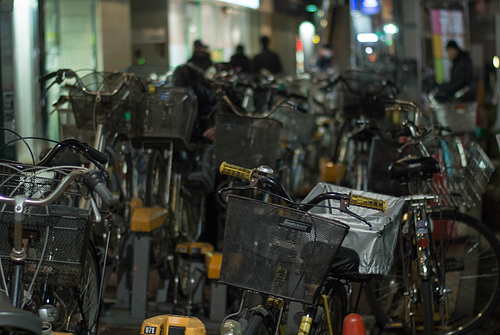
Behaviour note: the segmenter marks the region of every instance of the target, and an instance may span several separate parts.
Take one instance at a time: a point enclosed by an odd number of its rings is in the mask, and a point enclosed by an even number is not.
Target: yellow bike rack
[[[206,335],[206,330],[205,325],[196,317],[176,315],[161,315],[144,320],[141,327],[141,335]]]

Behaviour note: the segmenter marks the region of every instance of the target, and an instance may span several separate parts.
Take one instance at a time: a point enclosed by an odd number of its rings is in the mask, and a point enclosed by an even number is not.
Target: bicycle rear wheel
[[[433,236],[435,247],[435,256],[434,277],[431,283],[431,287],[434,306],[435,331],[440,334],[465,334],[477,328],[492,315],[500,301],[500,245],[493,232],[483,223],[470,216],[454,210],[444,210],[429,213],[433,226]],[[410,328],[411,324],[409,316],[410,312],[414,313],[415,329],[422,331],[422,308],[420,299],[411,299],[415,294],[411,289],[421,290],[417,284],[419,280],[411,248],[408,240],[403,237],[403,248],[396,250],[394,263],[390,274],[386,278],[369,282],[366,288],[367,299],[380,325],[400,325]],[[409,288],[404,279],[409,278],[406,282],[413,286]]]
[[[148,156],[145,190],[145,205],[148,207],[152,207],[156,206],[165,207],[167,206],[167,194],[169,191],[167,188],[167,167],[161,151],[156,149],[152,149]]]

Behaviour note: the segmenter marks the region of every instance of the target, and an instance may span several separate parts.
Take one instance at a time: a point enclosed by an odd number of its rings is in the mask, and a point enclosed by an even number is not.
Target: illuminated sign
[[[377,0],[361,0],[360,5],[361,3],[361,9],[360,7],[361,12],[368,15],[377,14],[379,11],[379,1]]]
[[[247,7],[254,9],[258,9],[259,7],[259,0],[220,0],[218,1],[223,2],[237,5]]]
[[[376,14],[378,13],[380,9],[380,5],[379,0],[350,0],[351,10],[359,10],[364,14],[369,15]]]

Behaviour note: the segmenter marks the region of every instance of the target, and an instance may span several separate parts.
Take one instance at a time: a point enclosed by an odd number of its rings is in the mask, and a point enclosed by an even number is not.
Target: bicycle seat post
[[[23,295],[23,275],[24,261],[26,258],[26,252],[22,242],[23,238],[23,228],[24,214],[23,214],[26,197],[21,195],[15,197],[14,236],[13,248],[10,255],[13,269],[11,278],[13,285],[11,286],[12,290],[11,295],[13,305],[18,308],[21,308]]]

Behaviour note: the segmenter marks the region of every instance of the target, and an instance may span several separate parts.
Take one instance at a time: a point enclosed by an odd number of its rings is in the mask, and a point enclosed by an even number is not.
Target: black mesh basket
[[[107,131],[134,136],[138,130],[134,127],[140,122],[138,116],[141,110],[145,108],[145,95],[144,88],[137,81],[127,77],[127,74],[123,72],[109,73],[101,72],[93,72],[82,77],[81,80],[86,89],[90,91],[99,91],[101,94],[98,100],[95,95],[85,93],[79,83],[75,83],[70,90],[69,95],[72,108],[75,117],[77,129],[82,129],[93,130],[96,123],[103,123]]]
[[[266,165],[271,167],[275,167],[279,148],[280,133],[282,126],[280,122],[276,120],[268,118],[257,118],[242,116],[231,114],[217,114],[216,119],[215,149],[216,165],[226,161],[232,164],[247,167],[256,167],[262,165]]]
[[[223,256],[220,281],[227,284],[274,296],[307,303],[314,303],[320,288],[329,272],[333,261],[348,231],[348,226],[338,221],[322,217],[302,211],[243,197],[231,195],[229,197],[223,249]]]
[[[22,213],[23,225],[23,241],[26,252],[26,259],[24,269],[24,283],[26,290],[33,280],[36,285],[55,285],[68,287],[76,285],[80,282],[81,271],[91,229],[90,214],[87,210],[76,208],[81,196],[80,183],[73,183],[55,204],[38,207],[25,206]],[[65,169],[43,168],[37,166],[0,164],[0,194],[11,197],[22,195],[34,200],[45,197],[55,189],[60,183],[62,178],[70,172],[71,168]],[[0,204],[0,257],[3,274],[7,280],[12,270],[10,256],[13,247],[14,221],[15,213],[13,205]]]
[[[171,142],[176,150],[184,150],[189,148],[193,129],[198,111],[198,103],[196,95],[193,90],[181,87],[155,87],[154,92],[148,96],[147,103],[148,108],[141,111],[139,118],[139,127],[137,136],[137,140],[148,142],[162,142],[166,141]]]

